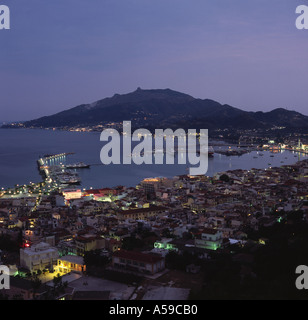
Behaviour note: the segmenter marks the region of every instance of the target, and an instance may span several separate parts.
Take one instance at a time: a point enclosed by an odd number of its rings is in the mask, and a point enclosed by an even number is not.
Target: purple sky
[[[297,30],[295,26],[296,15],[295,10],[298,5],[305,4],[306,0],[78,0],[55,0],[51,1],[33,0],[25,1],[5,0],[0,2],[11,8],[11,30],[0,30],[0,104],[1,108],[0,121],[28,120],[61,111],[83,103],[90,103],[102,98],[133,91],[138,87],[145,89],[168,88],[186,93],[198,98],[208,98],[246,110],[258,110],[267,111],[279,107],[295,110],[308,115],[308,91],[307,87],[308,71],[308,30]]]

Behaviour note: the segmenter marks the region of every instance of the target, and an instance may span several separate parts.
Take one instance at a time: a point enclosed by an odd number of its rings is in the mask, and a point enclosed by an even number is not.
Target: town
[[[45,182],[31,187],[17,186],[13,193],[3,189],[0,193],[0,264],[10,268],[10,290],[0,290],[1,299],[111,300],[131,300],[168,299],[183,300],[215,297],[215,287],[219,294],[233,290],[265,281],[256,261],[271,249],[277,254],[275,244],[279,238],[280,250],[284,248],[280,237],[285,236],[284,228],[297,228],[299,240],[308,223],[308,160],[303,160],[291,165],[264,169],[234,170],[216,173],[212,178],[204,175],[180,175],[170,178],[159,177],[147,178],[134,187],[116,186],[118,187],[85,190],[77,187],[56,188],[57,184],[51,182],[51,190],[45,185],[52,177],[46,176]],[[295,244],[298,239],[293,231],[288,230],[287,244]],[[299,142],[293,150],[307,152],[307,146]],[[42,169],[46,170],[45,158],[41,158]],[[263,146],[276,153],[274,146]],[[290,275],[294,274],[294,289],[295,285],[295,266]],[[219,281],[220,277],[226,277],[229,271],[229,278]],[[304,261],[298,264],[308,264]]]

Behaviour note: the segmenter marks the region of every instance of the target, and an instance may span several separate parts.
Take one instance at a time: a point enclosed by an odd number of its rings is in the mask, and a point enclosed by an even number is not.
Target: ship
[[[59,178],[59,182],[64,185],[73,184],[80,184],[81,181],[79,177],[69,176],[60,176]]]
[[[80,163],[70,164],[66,165],[66,168],[71,169],[79,169],[90,168],[90,165],[86,164],[82,162],[78,162]]]

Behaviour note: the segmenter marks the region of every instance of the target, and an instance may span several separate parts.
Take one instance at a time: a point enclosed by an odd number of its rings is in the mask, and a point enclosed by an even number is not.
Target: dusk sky
[[[20,1],[16,0],[4,0],[0,3],[9,6],[11,13],[11,30],[0,30],[0,73],[0,121],[19,121],[28,120],[51,114],[85,103],[90,103],[103,98],[135,91],[139,86],[143,89],[161,89],[168,88],[192,95],[196,98],[207,98],[249,111],[267,111],[280,107],[298,111],[308,115],[308,30],[298,30],[295,26],[297,5],[308,4],[307,0],[57,0],[50,1],[36,0]]]

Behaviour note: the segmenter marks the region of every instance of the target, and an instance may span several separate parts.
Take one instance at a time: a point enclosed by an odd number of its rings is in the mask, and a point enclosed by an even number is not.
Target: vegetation
[[[68,282],[63,282],[63,280],[59,273],[57,276],[53,278],[53,286],[48,288],[48,289],[42,297],[42,299],[47,300],[56,300],[64,294],[66,289],[68,285]]]
[[[226,174],[224,174],[220,176],[219,180],[224,182],[228,182],[226,183],[230,182],[230,177]]]
[[[190,299],[249,299],[253,300],[274,299],[308,299],[308,293],[303,290],[298,290],[295,285],[295,281],[298,276],[295,272],[297,266],[302,265],[308,265],[308,224],[304,221],[302,212],[292,212],[287,214],[286,219],[270,227],[264,227],[252,236],[256,238],[264,238],[268,239],[267,244],[261,245],[256,242],[249,242],[242,248],[235,251],[230,250],[224,254],[218,254],[213,261],[208,261],[202,265],[202,271],[204,275],[203,289],[198,292],[191,292]]]
[[[139,249],[143,248],[144,244],[142,240],[141,239],[134,236],[129,236],[131,237],[125,237],[122,241],[122,249],[129,250]]]
[[[3,250],[10,252],[18,252],[20,248],[19,245],[18,241],[15,241],[11,239],[8,235],[4,235],[0,236],[0,249]]]
[[[185,252],[182,254],[178,254],[178,253],[174,251],[170,251],[166,256],[165,260],[166,266],[168,269],[172,269],[177,270],[186,271],[186,267],[191,264],[201,265],[201,260],[197,257],[191,253]]]
[[[106,266],[109,262],[109,258],[101,255],[101,251],[99,250],[93,250],[85,252],[84,258],[84,262],[86,266],[87,270],[92,267],[94,266],[98,267],[102,267]]]

